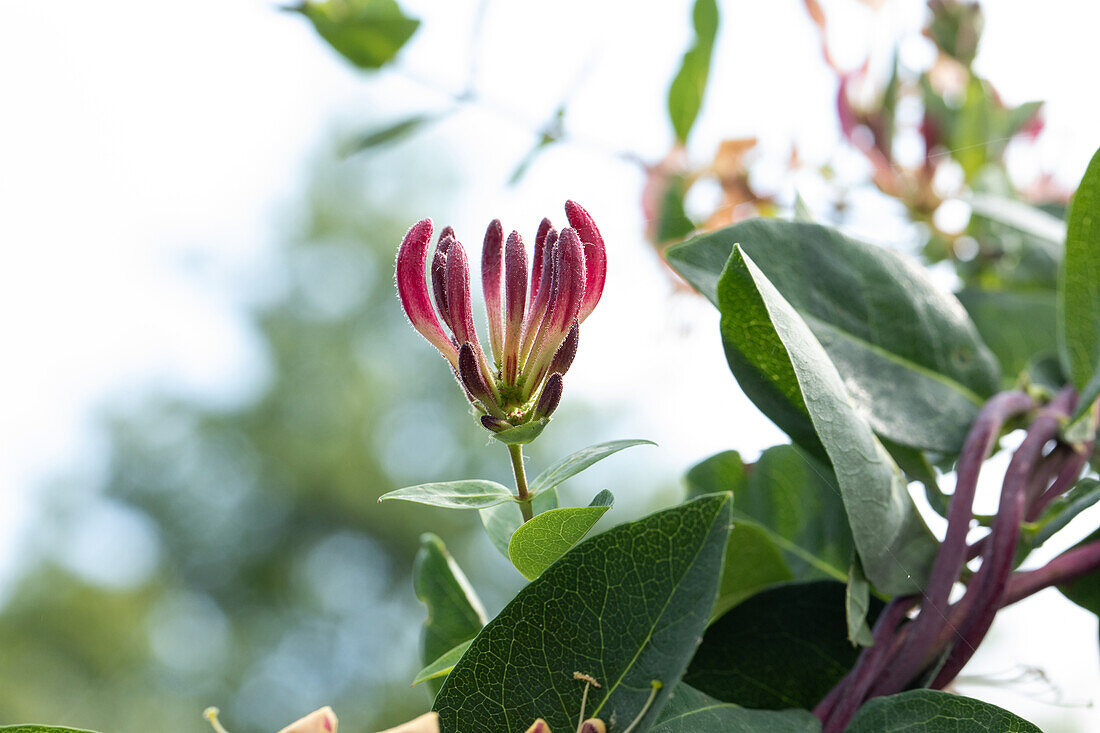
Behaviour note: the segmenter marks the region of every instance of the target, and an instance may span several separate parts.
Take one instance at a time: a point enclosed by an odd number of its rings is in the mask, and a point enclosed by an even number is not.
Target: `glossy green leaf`
[[[507,487],[489,480],[474,479],[457,481],[428,483],[392,491],[379,497],[378,501],[399,500],[455,509],[482,509],[515,500],[513,494]]]
[[[719,701],[682,683],[675,687],[656,724],[649,733],[821,733],[821,723],[808,710],[789,710],[777,711],[754,710]]]
[[[493,438],[503,443],[511,445],[521,445],[530,443],[538,437],[549,423],[552,418],[543,418],[495,433],[491,434]]]
[[[581,540],[611,507],[614,501],[612,493],[605,489],[596,496],[588,507],[573,507],[553,509],[539,514],[519,527],[512,536],[509,544],[508,555],[514,565],[524,577],[531,580],[539,576],[542,572]]]
[[[709,627],[682,681],[724,702],[762,709],[799,708],[810,709],[844,676],[858,658],[859,650],[848,641],[844,584],[834,580],[784,584],[764,590],[733,608]],[[882,603],[873,597],[870,602],[872,618],[881,611]]]
[[[996,731],[1000,733],[1042,733],[1040,729],[1022,718],[991,704],[954,694],[931,690],[913,690],[892,696],[873,698],[862,706],[846,730],[847,733],[958,733],[973,731]]]
[[[415,686],[423,682],[444,677],[450,672],[471,644],[472,639],[455,646],[420,670],[410,685]]]
[[[704,99],[719,20],[719,11],[716,0],[695,0],[693,12],[693,23],[695,38],[692,47],[685,52],[679,69],[670,86],[668,97],[668,111],[677,139],[681,144],[686,142],[700,110]]]
[[[480,634],[447,679],[435,701],[442,733],[522,730],[540,716],[554,729],[575,730],[584,685],[572,677],[577,671],[594,676],[603,686],[589,693],[588,715],[605,720],[631,721],[644,709],[655,679],[665,685],[637,730],[648,730],[691,657],[715,599],[730,519],[728,497],[721,495],[702,498],[614,528],[579,544],[520,592]]]
[[[1041,290],[1011,291],[986,291],[969,288],[957,294],[969,313],[983,339],[1000,363],[1005,380],[1014,383],[1036,356],[1057,353],[1057,312],[1056,295],[1053,291]]]
[[[1100,149],[1092,159],[1077,190],[1069,211],[1064,262],[1059,292],[1060,338],[1062,353],[1068,372],[1081,395],[1076,417],[1081,417],[1100,396]]]
[[[685,207],[685,199],[688,187],[688,181],[684,175],[668,175],[664,180],[664,189],[661,195],[656,220],[652,230],[652,240],[658,244],[680,241],[695,231],[695,224],[687,214]]]
[[[555,487],[601,460],[619,451],[638,445],[657,445],[650,440],[616,440],[592,445],[575,452],[558,461],[537,476],[529,485],[530,493],[537,496],[548,489]]]
[[[465,575],[448,552],[443,542],[435,534],[425,533],[421,538],[421,545],[414,562],[413,579],[416,596],[426,607],[428,614],[422,631],[422,663],[430,664],[458,645],[473,638],[486,623],[486,615],[481,603]],[[433,691],[438,690],[438,683],[432,686]]]
[[[508,502],[478,511],[487,535],[494,546],[504,557],[510,559],[508,549],[510,541],[514,533],[524,522],[520,506],[515,502]],[[533,514],[537,515],[549,510],[558,508],[559,504],[557,490],[552,489],[541,492],[532,501]]]
[[[717,288],[723,341],[730,367],[748,396],[802,446],[816,447],[832,464],[855,543],[869,580],[882,592],[890,595],[915,591],[922,587],[938,545],[921,518],[908,493],[907,482],[850,399],[841,376],[810,329],[748,256],[735,247]]]
[[[95,733],[94,731],[64,727],[49,726],[43,725],[28,724],[26,725],[0,726],[0,733]]]
[[[836,366],[852,401],[878,434],[899,444],[946,453],[957,452],[984,397],[999,387],[999,369],[958,300],[937,287],[922,266],[894,251],[852,240],[829,228],[815,224],[756,219],[695,238],[670,249],[667,257],[674,268],[711,301],[718,303],[718,278],[736,242],[807,324]],[[798,414],[788,415],[790,403],[758,405],[783,428],[803,436],[807,431]]]
[[[331,47],[356,66],[365,69],[377,69],[393,59],[417,29],[420,21],[404,14],[395,0],[308,0],[290,9],[304,14]]]
[[[793,575],[781,552],[763,528],[750,522],[740,522],[735,519],[727,542],[726,555],[719,591],[712,617],[716,619],[741,602],[767,587],[793,579]]]

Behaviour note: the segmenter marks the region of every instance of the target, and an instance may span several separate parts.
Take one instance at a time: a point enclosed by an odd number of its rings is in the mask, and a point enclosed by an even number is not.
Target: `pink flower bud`
[[[601,297],[605,285],[607,264],[605,243],[593,219],[583,207],[572,201],[567,201],[565,205],[566,214],[571,226],[577,233],[584,246],[586,280],[584,296],[579,315],[579,319],[582,323],[595,308]]]
[[[505,420],[489,415],[482,415],[480,418],[482,425],[487,429],[493,432],[499,432],[513,427],[510,423]]]
[[[527,260],[525,247],[519,234],[514,231],[508,237],[505,253],[505,293],[506,329],[505,334],[503,376],[504,384],[515,384],[518,369],[519,351],[524,321],[525,302],[527,298]]]
[[[544,218],[540,223],[536,235],[532,266],[530,298],[532,305],[536,296],[540,286],[543,264],[543,252],[548,236],[552,229],[552,224],[548,218]]]
[[[549,417],[557,408],[561,398],[563,390],[563,379],[561,374],[557,373],[553,373],[546,381],[534,411],[534,419],[540,419]]]
[[[464,342],[460,348],[459,353],[459,372],[460,380],[470,395],[482,403],[488,411],[502,417],[503,413],[497,406],[497,398],[489,384],[485,380],[481,372],[477,357],[473,348],[469,342]]]
[[[547,310],[530,355],[524,365],[526,391],[529,395],[537,388],[538,383],[578,314],[585,294],[585,275],[584,254],[580,240],[574,230],[566,228],[561,233],[554,249],[553,272],[553,282]]]
[[[414,328],[439,350],[456,369],[458,364],[457,348],[445,334],[432,306],[425,274],[425,266],[428,243],[432,232],[431,219],[424,219],[412,227],[405,236],[398,253],[396,272],[397,289],[403,307]]]
[[[526,733],[551,733],[549,726],[544,720],[538,719],[527,731]]]
[[[500,221],[495,219],[490,224],[485,235],[482,252],[482,282],[488,318],[490,347],[497,365],[501,365],[503,350],[503,331],[501,309],[501,290],[503,233]]]
[[[579,346],[579,321],[575,320],[565,339],[555,354],[550,364],[549,369],[549,373],[558,373],[563,375],[567,372],[575,357]]]
[[[445,277],[447,253],[454,240],[454,231],[452,227],[448,226],[441,231],[430,269],[431,278],[436,307],[444,323],[449,328],[453,328],[450,322],[449,313],[446,297],[446,286]]]
[[[534,282],[534,275],[532,275],[532,286],[533,290],[532,303],[526,315],[520,358],[521,363],[528,358],[542,325],[552,290],[554,249],[557,245],[558,237],[557,230],[549,229],[546,236],[539,261],[539,281],[536,289]]]
[[[455,240],[448,249],[445,275],[446,283],[446,296],[451,324],[457,344],[470,342],[480,349],[473,323],[468,262],[462,244]]]

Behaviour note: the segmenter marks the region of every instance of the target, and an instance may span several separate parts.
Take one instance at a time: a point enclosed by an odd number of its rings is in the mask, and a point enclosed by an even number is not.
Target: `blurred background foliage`
[[[419,533],[428,529],[443,537],[493,614],[523,581],[481,535],[477,518],[421,507],[377,506],[376,496],[401,486],[439,478],[483,477],[509,483],[503,452],[486,446],[443,362],[412,334],[394,296],[392,268],[396,242],[431,201],[446,201],[462,174],[447,168],[448,152],[433,141],[389,158],[385,146],[418,135],[462,105],[481,104],[472,69],[468,86],[453,94],[454,107],[418,109],[385,124],[367,119],[361,132],[326,140],[281,229],[287,233],[263,272],[239,286],[255,292],[248,315],[266,356],[262,384],[245,404],[224,408],[166,393],[113,407],[102,418],[106,431],[105,468],[93,477],[61,473],[45,491],[47,511],[26,552],[25,570],[0,611],[0,721],[43,720],[116,733],[205,730],[198,711],[217,703],[231,731],[272,731],[321,704],[332,704],[351,730],[371,730],[413,717],[429,703],[427,690],[407,687],[418,665],[420,609],[411,590],[410,571]],[[837,121],[848,147],[867,160],[863,182],[889,198],[918,233],[915,248],[929,263],[951,263],[963,301],[1005,366],[1008,381],[1032,367],[1020,357],[1053,345],[1053,296],[1058,230],[1069,194],[1045,177],[1022,187],[1007,174],[1005,150],[1042,129],[1040,104],[1007,105],[973,67],[984,20],[977,4],[931,0],[924,34],[934,42],[934,59],[923,68],[908,68],[893,49],[891,62],[841,68],[830,53],[825,11],[813,0],[799,8],[821,32],[823,56],[837,79]],[[702,164],[686,145],[707,96],[723,92],[707,88],[721,8],[713,0],[698,0],[685,24],[693,33],[679,69],[669,69],[668,112],[673,145],[660,161],[622,151],[645,175],[638,213],[656,257],[671,242],[755,215],[788,215],[805,205],[753,173],[762,158],[754,137],[730,137]],[[391,0],[325,0],[287,8],[309,19],[325,42],[365,73],[392,62],[420,24]],[[555,426],[532,450],[535,466],[580,446],[618,436],[568,392]],[[789,176],[813,174],[819,195],[801,214],[842,226],[850,221],[854,187],[828,163],[808,168],[793,147],[781,166]],[[523,178],[535,160],[571,142],[568,94],[533,136],[531,153],[514,163],[513,184]],[[633,493],[654,504],[672,500],[679,488],[621,466]],[[985,328],[1008,313],[1030,315],[1017,334]]]

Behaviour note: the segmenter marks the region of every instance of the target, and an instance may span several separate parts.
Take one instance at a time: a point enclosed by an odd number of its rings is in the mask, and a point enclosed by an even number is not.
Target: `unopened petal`
[[[412,227],[405,236],[398,252],[396,268],[396,282],[401,303],[414,328],[439,350],[457,368],[457,349],[444,332],[432,305],[425,274],[425,266],[428,243],[432,232],[431,219],[424,219]]]
[[[446,295],[446,269],[447,253],[454,240],[454,229],[447,225],[440,234],[430,268],[430,272],[436,307],[444,323],[453,330],[450,321]]]
[[[607,263],[605,243],[593,219],[585,209],[575,202],[567,201],[565,205],[566,214],[572,228],[576,230],[584,246],[586,273],[585,292],[578,319],[583,322],[595,308],[601,298],[605,283]]]
[[[551,416],[558,406],[560,402],[563,390],[563,379],[561,373],[554,373],[547,379],[535,408],[534,415],[535,419],[541,419]]]
[[[519,353],[523,330],[527,289],[527,259],[525,247],[518,232],[513,231],[507,241],[505,252],[505,337],[503,353],[503,377],[505,384],[515,384],[518,369]]]
[[[502,360],[503,348],[502,299],[502,278],[503,234],[500,220],[493,220],[486,231],[482,252],[482,281],[485,303],[488,315],[489,337],[492,354],[499,367]]]
[[[331,707],[326,706],[304,717],[281,730],[280,733],[336,733],[338,720]]]

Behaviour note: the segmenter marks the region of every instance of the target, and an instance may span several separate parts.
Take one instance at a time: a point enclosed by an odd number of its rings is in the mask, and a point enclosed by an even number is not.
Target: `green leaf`
[[[1053,257],[1060,258],[1062,247],[1066,237],[1066,226],[1064,222],[1039,208],[1028,205],[1020,200],[983,192],[975,192],[966,199],[975,214],[989,220],[1008,227],[1028,236],[1047,246],[1045,248]]]
[[[719,492],[729,492],[733,494],[735,505],[738,497],[748,484],[748,473],[741,457],[737,451],[730,450],[714,455],[691,468],[686,475],[687,491],[688,498]]]
[[[508,554],[513,564],[527,579],[532,580],[540,575],[543,571],[580,541],[612,506],[614,500],[611,492],[605,489],[596,496],[588,507],[553,509],[540,514],[523,524],[514,532],[509,543]]]
[[[421,545],[414,561],[413,578],[416,596],[426,606],[428,614],[422,632],[422,663],[430,664],[458,645],[473,638],[486,623],[486,614],[467,578],[448,552],[443,542],[434,534],[426,533],[420,537]],[[437,684],[432,686],[433,692],[439,689]]]
[[[750,522],[735,521],[727,541],[726,556],[718,596],[711,619],[716,619],[741,602],[767,587],[794,579],[791,571],[778,548],[763,528]]]
[[[981,290],[969,288],[958,293],[959,299],[967,309],[981,336],[998,360],[1006,381],[1014,382],[1025,371],[1036,356],[1057,353],[1057,308],[1056,293],[1045,290]]]
[[[856,546],[869,580],[884,594],[912,593],[922,587],[938,545],[913,505],[905,479],[852,402],[840,374],[810,329],[742,249],[735,246],[717,288],[723,342],[730,367],[747,395],[798,443],[827,456],[834,470]]]
[[[329,45],[357,67],[365,69],[378,69],[393,59],[417,29],[420,21],[405,15],[395,0],[309,0],[291,9],[306,16]]]
[[[28,724],[29,725],[0,726],[0,733],[96,733],[93,731],[64,727]]]
[[[1075,419],[1083,415],[1100,396],[1100,149],[1094,155],[1075,194],[1068,216],[1066,247],[1059,294],[1060,327],[1059,331],[1062,355],[1068,372],[1081,395]]]
[[[1060,592],[1073,602],[1100,617],[1100,570],[1096,570],[1071,582],[1057,586]],[[1076,545],[1078,547],[1100,541],[1100,530],[1097,530]]]
[[[719,701],[682,683],[676,686],[656,725],[650,729],[650,733],[821,733],[821,723],[807,710],[764,711],[748,709]]]
[[[509,488],[490,480],[472,479],[457,481],[428,483],[392,491],[379,497],[378,501],[401,500],[441,507],[459,509],[482,509],[515,500]]]
[[[520,445],[527,444],[533,441],[540,435],[552,419],[548,417],[529,422],[500,432],[491,434],[493,438],[503,443],[511,445],[516,444]]]
[[[688,186],[688,182],[684,175],[668,175],[664,181],[664,189],[660,199],[660,204],[655,225],[653,229],[653,241],[658,244],[681,240],[695,231],[695,224],[686,213],[685,204],[685,198]]]
[[[508,550],[510,541],[514,533],[524,522],[520,506],[514,502],[508,502],[485,509],[480,510],[479,514],[486,533],[494,546],[505,558],[510,559]],[[537,515],[549,510],[558,508],[559,504],[557,490],[552,489],[541,492],[532,501],[533,514]]]
[[[767,589],[738,605],[709,627],[682,681],[722,701],[754,708],[775,709],[792,707],[810,709],[845,675],[858,658],[859,649],[848,642],[845,608],[845,585],[834,580],[786,584]],[[873,597],[870,602],[872,616],[877,616],[883,604]]]
[[[856,408],[864,413],[877,433],[899,444],[949,454],[958,451],[984,397],[995,392],[1000,383],[997,363],[957,299],[937,287],[920,264],[894,251],[852,240],[829,228],[815,224],[756,219],[698,237],[669,249],[668,258],[673,267],[703,294],[718,304],[718,278],[736,242],[802,317],[837,368]],[[805,434],[806,425],[790,426],[799,416],[786,414],[791,405],[770,405],[775,414],[758,403],[782,428]]]
[[[423,682],[444,677],[450,672],[472,643],[472,639],[455,646],[419,671],[410,686],[415,686]]]
[[[892,696],[873,698],[862,706],[846,730],[846,733],[957,733],[963,731],[996,731],[1000,733],[1042,733],[1040,729],[1022,718],[991,704],[954,694],[931,690],[913,690]]]
[[[1100,501],[1100,482],[1091,478],[1082,478],[1065,494],[1050,504],[1038,521],[1040,528],[1034,537],[1033,544],[1036,547],[1040,546],[1082,512]]]
[[[592,675],[604,686],[589,693],[588,715],[625,724],[634,719],[646,704],[655,679],[665,685],[638,728],[648,730],[692,654],[714,602],[730,518],[728,496],[708,496],[615,528],[579,544],[520,592],[480,634],[447,679],[435,701],[442,733],[521,730],[541,716],[552,729],[575,730],[584,685],[573,678],[574,671]]]
[[[858,558],[854,556],[846,586],[845,603],[848,638],[852,644],[862,646],[872,646],[874,642],[870,628],[867,622],[867,615],[870,609],[870,586]]]
[[[349,155],[396,142],[409,136],[418,131],[423,127],[439,119],[442,115],[435,113],[420,113],[402,119],[394,123],[377,128],[358,137],[347,144],[343,151],[343,155]]]
[[[681,144],[686,142],[703,103],[719,20],[719,10],[715,0],[696,0],[693,11],[694,43],[684,54],[680,68],[670,86],[668,96],[668,111],[677,139]]]
[[[539,474],[529,485],[529,490],[532,495],[536,496],[549,489],[557,486],[601,460],[619,451],[638,445],[657,445],[650,440],[619,440],[601,443],[589,446],[573,453],[560,460]]]

